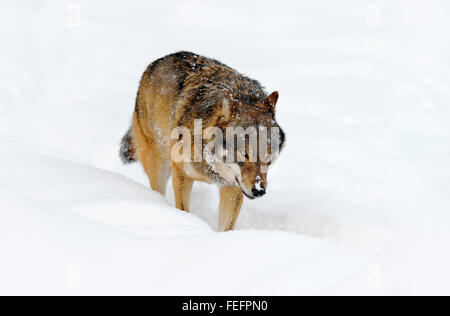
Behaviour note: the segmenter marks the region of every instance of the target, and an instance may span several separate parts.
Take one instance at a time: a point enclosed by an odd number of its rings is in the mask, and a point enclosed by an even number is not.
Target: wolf
[[[122,139],[120,155],[124,163],[140,162],[147,174],[153,190],[165,196],[168,180],[172,177],[176,208],[189,212],[189,207],[193,183],[199,181],[218,185],[220,192],[219,219],[219,231],[228,231],[234,229],[245,197],[253,199],[265,196],[268,187],[267,170],[283,148],[285,143],[285,134],[275,119],[276,107],[279,95],[276,91],[269,95],[258,81],[247,77],[219,61],[188,52],[179,52],[159,59],[150,64],[142,76],[138,90],[131,128]],[[213,128],[226,134],[232,127],[244,130],[244,135],[238,133],[224,141],[214,142],[216,146],[208,153],[205,139],[197,140],[185,134],[173,133],[181,127],[190,132],[199,129],[202,135],[207,130]],[[263,149],[264,155],[255,155],[255,151],[264,147],[260,137],[256,148],[251,146],[248,135],[245,134],[251,127],[261,137],[261,127],[279,131],[268,137],[268,143],[277,142],[278,148]],[[173,156],[180,143],[192,146],[194,151],[206,152],[198,159],[175,160]],[[230,140],[244,139],[243,146],[229,146]],[[237,161],[229,158],[238,157]],[[200,129],[197,125],[201,119]]]

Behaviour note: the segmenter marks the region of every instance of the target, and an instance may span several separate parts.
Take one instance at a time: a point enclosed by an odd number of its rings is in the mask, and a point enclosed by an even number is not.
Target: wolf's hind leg
[[[170,177],[170,166],[169,162],[163,155],[159,149],[157,143],[152,136],[146,137],[143,133],[140,127],[139,122],[135,116],[133,127],[133,134],[137,149],[137,155],[144,168],[144,169],[148,176],[150,183],[152,189],[165,196],[167,184]]]
[[[190,178],[185,175],[183,171],[179,171],[175,166],[172,171],[172,179],[175,198],[176,206],[179,209],[184,211],[189,212],[189,207],[192,189],[194,181]]]
[[[238,219],[243,202],[243,194],[241,189],[237,187],[222,187],[220,190],[220,196],[219,219],[219,231],[224,232],[231,230],[233,230]]]
[[[144,163],[144,167],[149,179],[152,190],[159,192],[161,195],[165,196],[166,193],[167,183],[170,177],[170,169],[168,163],[156,153],[154,154],[148,154],[146,158],[146,163]]]

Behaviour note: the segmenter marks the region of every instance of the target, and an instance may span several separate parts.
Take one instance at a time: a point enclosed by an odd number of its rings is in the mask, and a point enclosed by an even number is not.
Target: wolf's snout
[[[261,197],[265,195],[266,193],[266,191],[264,187],[256,188],[256,187],[252,189],[252,193],[254,197]]]

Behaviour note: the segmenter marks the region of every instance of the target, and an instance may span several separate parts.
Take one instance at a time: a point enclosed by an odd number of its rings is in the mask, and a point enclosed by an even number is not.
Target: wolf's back
[[[239,73],[235,70],[216,60],[208,58],[189,52],[179,52],[161,58],[151,63],[142,76],[137,96],[133,126],[122,139],[120,157],[125,164],[135,162],[140,155],[142,146],[154,146],[168,157],[171,132],[175,127],[182,126],[193,130],[195,120],[200,118],[207,124],[214,121],[223,109],[223,101],[225,97],[251,105],[263,100],[266,96],[264,89],[258,82]],[[140,135],[145,136],[145,142],[141,140]]]

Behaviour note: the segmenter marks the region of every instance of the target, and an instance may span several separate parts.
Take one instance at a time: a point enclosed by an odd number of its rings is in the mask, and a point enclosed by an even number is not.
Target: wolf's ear
[[[279,97],[279,93],[276,91],[272,93],[265,99],[264,103],[271,113],[275,116],[275,108]]]

